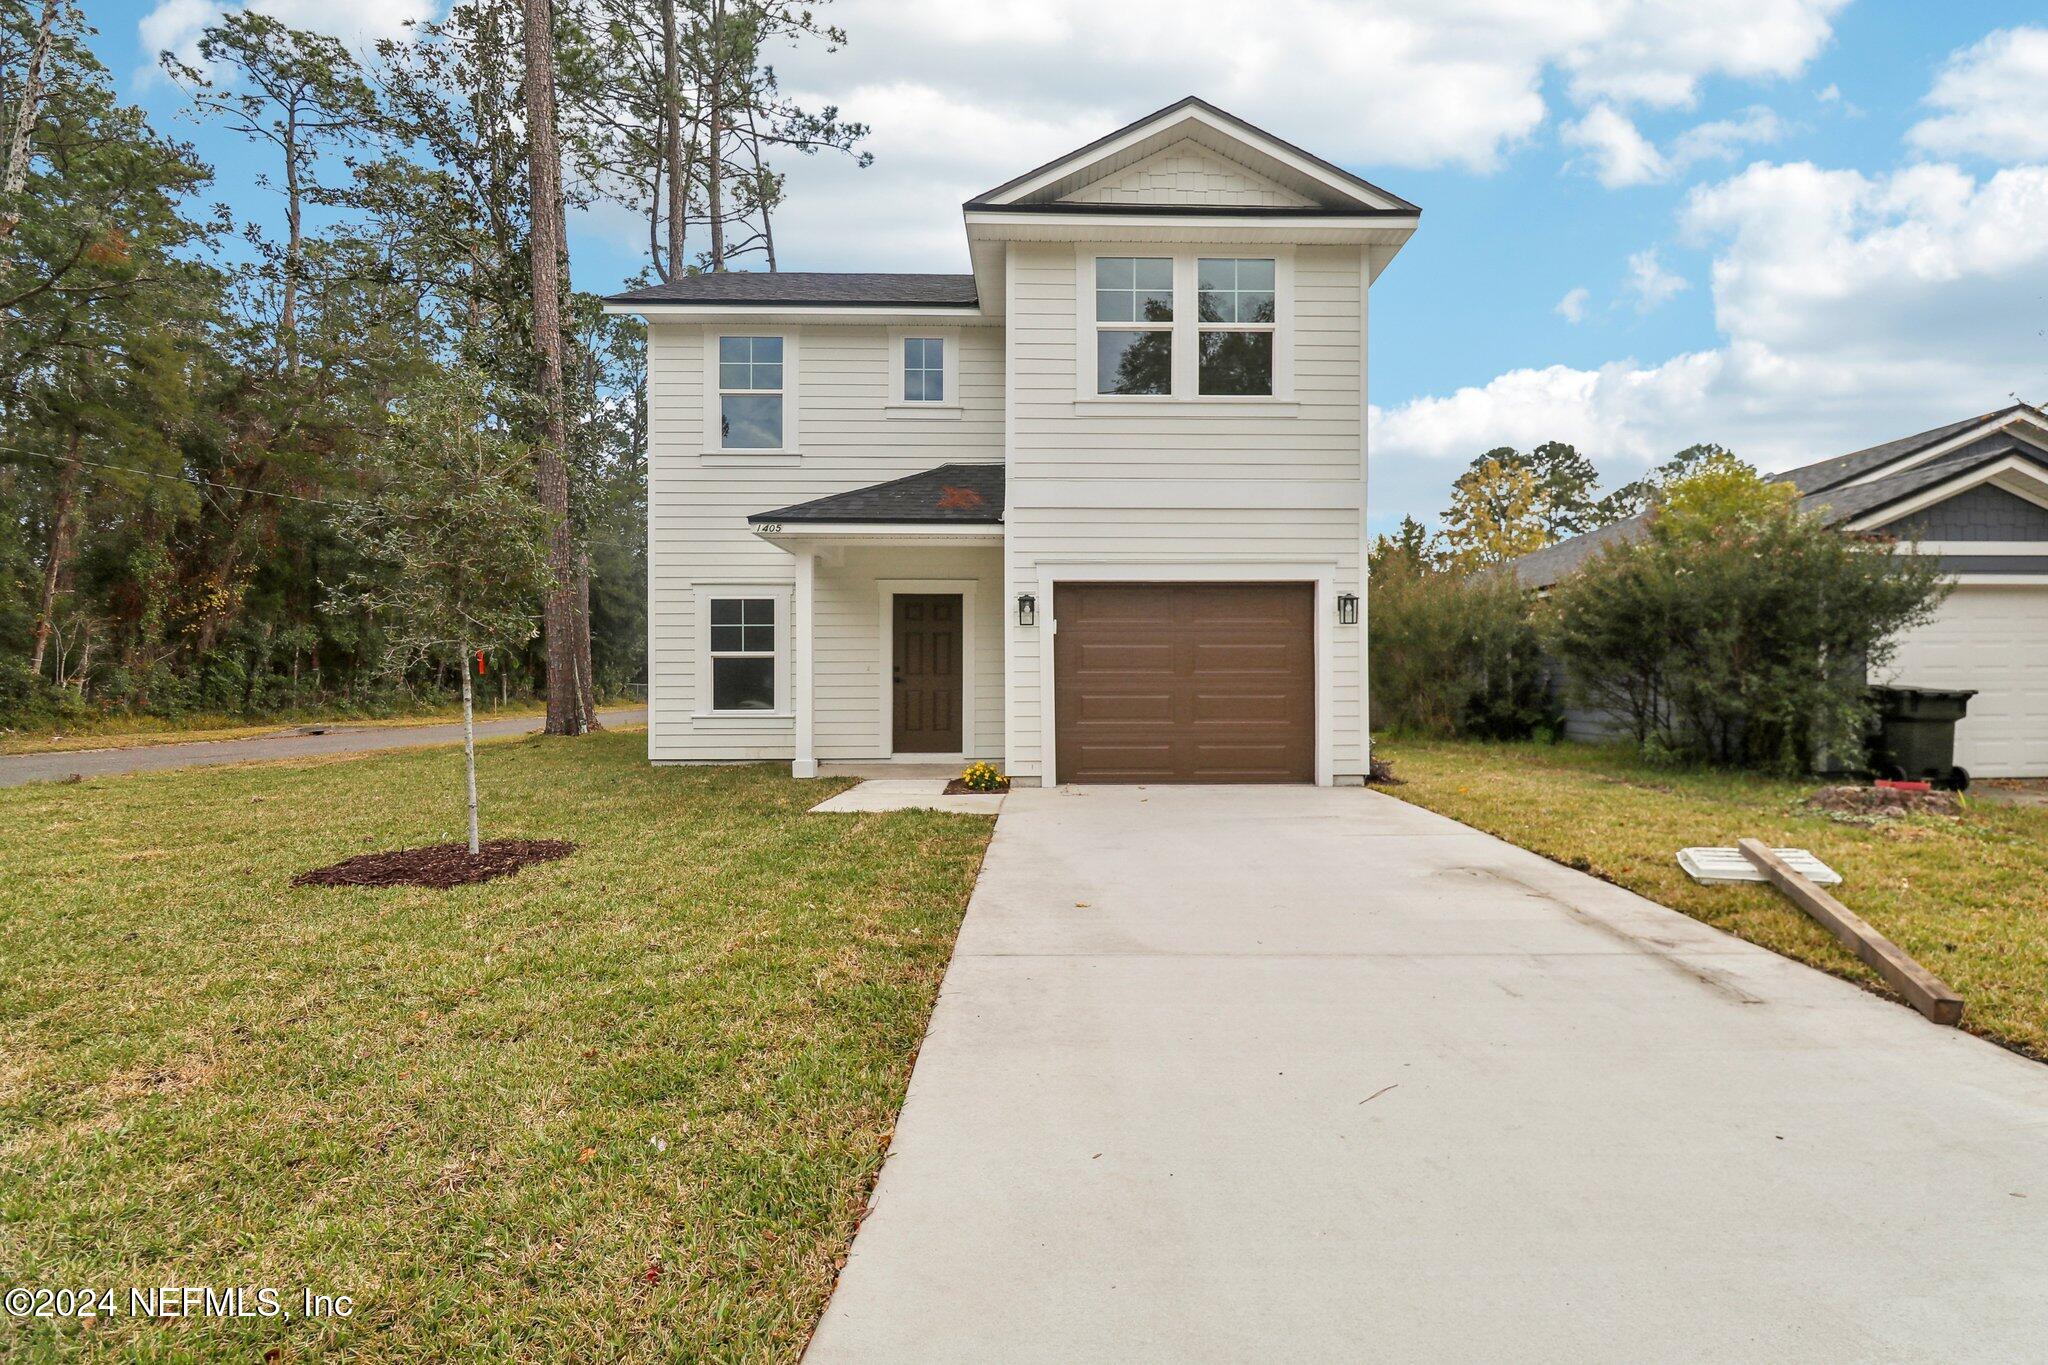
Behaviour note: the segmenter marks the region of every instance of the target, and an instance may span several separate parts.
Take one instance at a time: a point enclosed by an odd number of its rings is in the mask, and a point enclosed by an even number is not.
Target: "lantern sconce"
[[[1020,627],[1031,627],[1036,625],[1036,600],[1034,594],[1024,593],[1017,596],[1017,619]]]
[[[1348,626],[1357,624],[1359,620],[1359,598],[1357,594],[1343,593],[1337,597],[1337,608],[1339,624]]]

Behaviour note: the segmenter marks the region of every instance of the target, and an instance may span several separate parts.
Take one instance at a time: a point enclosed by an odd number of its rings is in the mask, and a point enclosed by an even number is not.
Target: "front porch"
[[[1001,762],[1004,752],[1004,660],[1002,470],[1000,465],[949,465],[903,479],[749,517],[752,531],[794,559],[790,689],[794,728],[792,773],[805,778],[848,763],[897,777],[953,775],[975,758]]]

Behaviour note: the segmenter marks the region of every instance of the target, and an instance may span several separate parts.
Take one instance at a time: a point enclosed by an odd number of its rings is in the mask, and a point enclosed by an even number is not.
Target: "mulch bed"
[[[293,886],[418,886],[445,889],[514,874],[527,864],[561,859],[575,851],[575,843],[562,840],[496,840],[481,842],[478,855],[471,857],[464,842],[359,855],[332,865],[300,873],[291,880]]]
[[[1961,813],[1960,797],[1954,792],[1936,790],[1923,792],[1871,787],[1837,786],[1822,789],[1807,797],[1805,804],[1830,815],[1887,818],[1913,813],[1955,816]]]
[[[949,795],[966,794],[1005,794],[1011,789],[1009,779],[1005,778],[998,784],[989,788],[970,787],[964,780],[956,778],[949,781],[943,790],[943,794]]]

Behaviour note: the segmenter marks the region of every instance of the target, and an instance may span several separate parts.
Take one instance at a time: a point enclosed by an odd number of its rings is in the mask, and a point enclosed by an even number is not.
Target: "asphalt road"
[[[218,764],[321,756],[461,742],[463,731],[460,722],[417,726],[344,726],[318,734],[289,733],[252,738],[106,749],[0,756],[0,788],[49,781]],[[480,722],[474,728],[479,739],[535,733],[543,726],[540,716]],[[599,720],[610,727],[642,723],[647,719],[644,706],[600,710]]]

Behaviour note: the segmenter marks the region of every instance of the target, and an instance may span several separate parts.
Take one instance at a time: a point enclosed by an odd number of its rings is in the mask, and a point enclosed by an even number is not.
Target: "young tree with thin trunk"
[[[0,207],[0,243],[12,236],[22,217],[20,202],[27,180],[32,132],[40,113],[44,90],[44,67],[49,55],[59,0],[44,0],[35,37],[31,45],[21,89],[16,101],[15,116],[0,191],[4,191],[4,207]]]
[[[337,521],[342,537],[366,563],[337,593],[333,610],[366,610],[383,621],[393,643],[391,663],[398,671],[419,663],[456,664],[462,677],[469,852],[480,850],[473,722],[473,669],[492,653],[519,648],[535,635],[533,604],[557,586],[548,551],[554,521],[531,498],[530,454],[492,417],[480,379],[459,371],[431,378],[396,404],[376,444],[384,479],[367,497],[343,510]]]

